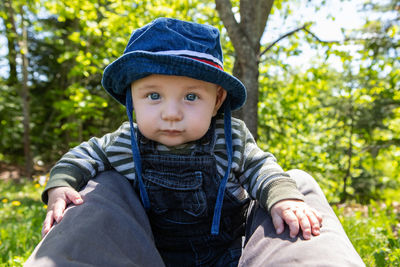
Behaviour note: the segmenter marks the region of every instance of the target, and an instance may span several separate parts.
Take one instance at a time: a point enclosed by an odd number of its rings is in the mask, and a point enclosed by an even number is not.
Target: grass
[[[45,215],[45,207],[40,200],[40,194],[44,188],[37,181],[25,180],[17,181],[0,182],[0,266],[22,266],[40,240],[41,225]],[[400,203],[387,201],[386,203],[378,202],[380,203],[373,202],[369,205],[365,206],[354,204],[350,204],[339,206],[335,206],[334,209],[354,246],[364,261],[367,266],[387,267],[390,266],[400,266],[400,239],[399,235],[400,227]]]
[[[338,207],[333,207],[349,238],[367,266],[388,267],[400,266],[400,238],[399,234],[400,228],[400,203],[391,201],[381,202],[376,202],[372,201],[368,206],[363,206],[355,204]]]
[[[22,266],[40,240],[41,236],[41,227],[46,211],[44,204],[40,200],[40,195],[43,187],[36,182],[25,180],[21,180],[18,182],[14,181],[0,182],[0,266]]]

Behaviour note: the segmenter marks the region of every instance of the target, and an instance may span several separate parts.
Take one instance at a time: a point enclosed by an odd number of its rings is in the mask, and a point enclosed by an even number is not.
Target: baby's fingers
[[[272,219],[274,227],[275,227],[276,231],[277,234],[281,234],[284,230],[284,222],[282,218],[275,212],[275,213],[270,214],[272,215]]]
[[[311,226],[311,230],[313,235],[318,235],[320,234],[320,230],[322,219],[322,217],[317,213],[313,211],[306,211],[306,214],[308,218],[309,222]]]
[[[65,194],[68,199],[73,203],[76,205],[79,205],[83,203],[83,200],[80,194],[76,191],[72,189],[67,191],[66,190]]]
[[[42,232],[42,238],[47,234],[53,225],[54,221],[53,215],[53,211],[51,210],[49,210],[46,215],[46,217],[43,223]]]
[[[282,216],[283,219],[289,227],[290,233],[290,237],[292,238],[296,237],[299,232],[299,222],[298,218],[294,212],[292,210],[288,209],[288,210],[283,211]]]
[[[300,226],[302,230],[304,239],[305,239],[307,240],[311,238],[311,226],[310,222],[309,213],[306,211],[299,209],[301,210],[296,210],[296,215],[299,221]]]
[[[58,224],[60,222],[63,216],[66,206],[67,203],[63,199],[59,199],[54,203],[54,207],[53,205],[52,210],[54,214],[54,218]]]

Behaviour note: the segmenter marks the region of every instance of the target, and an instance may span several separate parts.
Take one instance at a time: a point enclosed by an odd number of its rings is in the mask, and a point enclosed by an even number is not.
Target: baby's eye
[[[191,94],[187,94],[185,98],[186,100],[190,101],[194,101],[198,99],[198,96],[196,94],[190,93]]]
[[[160,94],[156,93],[149,93],[147,97],[151,100],[159,100],[160,98]]]

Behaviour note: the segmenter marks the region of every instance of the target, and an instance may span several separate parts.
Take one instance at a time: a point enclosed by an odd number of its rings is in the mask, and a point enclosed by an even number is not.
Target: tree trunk
[[[20,55],[22,60],[22,82],[19,87],[20,94],[22,102],[23,120],[24,135],[23,136],[24,149],[25,167],[25,174],[29,177],[31,177],[33,170],[33,164],[31,152],[30,129],[30,101],[28,81],[28,68],[29,64],[28,57],[28,44],[27,31],[24,18],[23,6],[20,6],[21,26],[22,32],[22,36],[19,36],[18,33],[17,28],[14,17],[14,9],[10,0],[6,0],[5,5],[7,9],[9,20],[11,22],[12,34],[17,37]]]
[[[233,75],[240,79],[246,87],[248,95],[246,103],[241,109],[234,114],[244,120],[254,137],[257,138],[258,119],[259,81],[259,67],[260,41],[264,31],[273,4],[273,0],[240,0],[240,22],[237,21],[232,11],[232,6],[230,0],[215,0],[217,10],[226,28],[236,53],[235,58],[235,63],[233,71]]]
[[[31,177],[33,170],[33,164],[31,152],[30,127],[30,96],[28,82],[28,68],[29,64],[28,57],[28,45],[27,30],[24,21],[23,10],[21,6],[21,8],[22,32],[21,44],[20,45],[22,61],[22,72],[23,76],[21,97],[22,97],[23,118],[24,134],[24,146],[25,166],[26,176]]]

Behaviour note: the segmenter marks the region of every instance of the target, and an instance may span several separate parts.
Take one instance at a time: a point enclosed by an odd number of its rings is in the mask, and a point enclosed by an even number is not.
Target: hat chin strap
[[[126,95],[126,106],[128,118],[129,118],[131,135],[131,146],[133,157],[134,162],[136,170],[136,176],[139,187],[140,195],[142,202],[143,205],[146,211],[149,211],[150,207],[150,203],[147,192],[146,192],[142,177],[141,160],[140,154],[136,139],[133,122],[133,108],[131,90],[128,89]]]
[[[224,128],[226,147],[227,151],[228,163],[227,169],[218,189],[218,193],[214,211],[213,220],[211,230],[211,235],[218,235],[219,233],[221,213],[223,202],[226,185],[231,171],[233,153],[232,148],[232,139],[231,116],[231,111],[229,97],[227,97],[225,101],[224,114]]]
[[[226,142],[226,146],[228,159],[228,164],[227,169],[219,187],[214,212],[211,230],[211,235],[218,235],[219,233],[221,213],[223,202],[226,185],[231,171],[233,151],[232,150],[232,142],[231,119],[231,111],[230,107],[229,98],[225,99],[224,118],[224,129]],[[133,155],[134,165],[135,163],[137,181],[139,186],[140,195],[142,203],[146,211],[149,211],[150,207],[150,202],[143,181],[142,177],[141,160],[140,154],[137,143],[136,136],[134,129],[133,120],[133,110],[131,90],[127,90],[126,97],[126,104],[127,114],[129,119],[131,135],[131,147]]]

